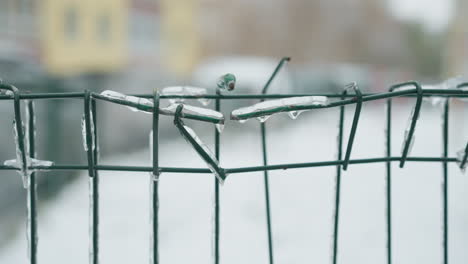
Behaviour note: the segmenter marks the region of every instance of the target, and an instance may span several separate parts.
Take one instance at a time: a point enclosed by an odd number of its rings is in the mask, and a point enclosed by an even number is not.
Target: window
[[[106,42],[110,40],[111,30],[111,25],[110,16],[107,14],[102,14],[98,17],[97,24],[97,29],[98,39],[102,42]]]
[[[74,7],[69,7],[65,10],[64,33],[65,37],[69,40],[76,40],[78,36],[79,31],[78,24],[78,13],[76,8]]]

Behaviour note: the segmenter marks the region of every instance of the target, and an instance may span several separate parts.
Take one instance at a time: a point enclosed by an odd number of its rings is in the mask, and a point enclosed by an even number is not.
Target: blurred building
[[[72,74],[78,72],[106,72],[118,70],[124,65],[126,58],[126,41],[128,37],[127,27],[128,21],[127,0],[101,0],[97,1],[91,0],[42,0],[39,7],[42,60],[49,72],[56,74]]]
[[[160,65],[159,50],[160,43],[159,20],[159,1],[151,0],[1,0],[0,6],[0,61],[6,57],[17,60],[40,63],[47,72],[55,76],[69,76],[83,73],[102,74],[125,70],[130,68]]]
[[[2,25],[0,28],[0,57],[13,56],[24,58],[38,59],[39,53],[39,35],[37,31],[37,23],[36,5],[35,0],[2,0],[0,3],[0,24]]]
[[[201,34],[207,29],[201,27],[199,21],[203,16],[204,5],[202,6],[204,0],[162,0],[161,3],[161,31],[163,38],[163,50],[165,66],[169,68],[174,73],[182,77],[187,76],[191,73],[195,66],[200,60],[202,40]],[[215,26],[217,26],[215,19],[210,21]]]
[[[452,76],[455,75],[466,75],[468,72],[468,51],[467,47],[468,43],[468,18],[466,15],[468,11],[468,1],[463,0],[456,1],[454,10],[455,10],[454,18],[449,30],[449,41],[448,46],[449,46],[446,63],[447,63],[447,74]]]
[[[339,62],[376,64],[390,66],[400,63],[408,55],[405,45],[402,25],[389,13],[387,0],[346,0],[339,1],[317,0],[259,0],[255,1],[245,0],[234,1],[220,0],[181,0],[177,1],[165,0],[162,5],[166,60],[170,68],[181,74],[188,74],[200,60],[210,57],[232,55],[278,57],[287,55],[292,57],[296,63],[335,63]]]
[[[130,0],[128,15],[129,15],[128,22],[128,62],[127,67],[141,69],[143,68],[148,69],[153,71],[161,66],[161,51],[160,12],[159,0]]]

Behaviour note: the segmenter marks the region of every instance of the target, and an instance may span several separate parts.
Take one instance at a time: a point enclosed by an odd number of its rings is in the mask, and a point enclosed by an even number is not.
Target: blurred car
[[[342,92],[345,85],[351,82],[356,82],[362,91],[368,90],[371,82],[371,72],[364,66],[353,64],[331,64],[327,65],[304,65],[296,66],[291,72],[292,78],[294,82],[294,93],[327,93],[338,94]]]

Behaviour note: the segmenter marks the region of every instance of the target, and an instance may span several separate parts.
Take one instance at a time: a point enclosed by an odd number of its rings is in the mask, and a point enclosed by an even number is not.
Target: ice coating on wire
[[[19,138],[15,119],[13,122],[13,135],[14,133],[16,159],[8,160],[4,161],[5,166],[11,167],[19,169],[18,173],[22,176],[23,186],[25,188],[29,188],[30,182],[30,178],[31,174],[35,171],[42,170],[47,170],[47,168],[53,165],[53,161],[48,161],[35,159],[30,157],[29,148],[29,137],[27,136],[24,137],[25,142],[24,143],[25,146],[26,164],[23,164],[22,154],[23,154],[19,146],[19,142],[20,138]],[[31,165],[32,166],[42,167],[39,169],[30,169]],[[23,131],[26,131],[24,126],[22,123]]]
[[[463,83],[464,78],[460,76],[459,76],[448,79],[441,83],[433,85],[423,85],[422,88],[425,89],[456,89],[460,83]],[[429,101],[434,106],[443,106],[445,102],[447,99],[447,97],[436,96],[432,96],[427,98],[423,98],[424,101]]]
[[[83,147],[85,151],[89,151],[88,146],[86,138],[87,138],[86,124],[86,120],[85,115],[83,115],[81,120],[82,138]],[[95,136],[94,135],[94,127],[93,116],[94,115],[90,114],[90,121],[91,133],[91,137]],[[95,140],[91,140],[92,142],[92,150],[95,150]]]
[[[224,124],[224,115],[221,113],[217,111],[206,108],[197,107],[189,105],[184,105],[184,106],[181,113],[181,117],[198,117],[207,118],[211,120],[210,122]],[[166,115],[175,115],[176,110],[177,108],[180,104],[179,103],[175,103],[163,108],[160,108],[160,113]],[[201,120],[204,121],[209,121],[207,120]]]
[[[406,128],[404,132],[404,140],[402,144],[401,151],[403,153],[406,143],[409,139],[409,133],[411,128],[411,124],[415,118],[419,118],[420,117],[415,117],[415,108],[413,108],[411,114],[408,119]],[[408,156],[410,154],[414,144],[415,138],[415,136],[414,133],[409,144],[408,152]]]
[[[468,93],[468,81],[467,79],[463,79],[463,82],[459,83],[457,86],[457,88],[463,91],[467,91]],[[468,100],[468,98],[457,98],[460,100],[467,102]]]
[[[89,201],[88,200],[89,205],[88,210],[88,236],[89,238],[93,238],[95,225],[97,225],[97,223],[93,220],[95,219],[94,214],[94,200],[93,198],[95,194],[94,191],[94,181],[93,177],[88,177],[88,193],[89,193],[88,197]],[[89,246],[88,251],[89,263],[93,263],[93,260],[96,253],[93,244],[93,239],[89,239]]]
[[[153,103],[151,100],[144,98],[133,96],[126,95],[121,93],[109,90],[106,90],[101,93],[102,97],[103,96],[117,101],[123,103],[128,106],[129,109],[136,112],[141,111],[150,112],[149,110],[153,107]]]
[[[466,159],[467,159],[467,153],[466,149],[460,149],[456,154],[456,162],[458,166],[459,166],[463,173],[464,171],[465,173],[468,162]],[[464,164],[461,163],[465,162],[464,163]]]
[[[125,95],[114,91],[107,90],[99,94],[114,102],[125,105],[134,111],[139,111],[147,113],[152,113],[154,104],[152,100],[147,99],[138,97]],[[192,119],[214,123],[224,124],[224,115],[221,113],[210,109],[188,105],[184,105],[181,115],[181,117],[185,118]],[[175,115],[175,111],[180,103],[175,103],[163,108],[159,108],[159,113],[163,115]]]
[[[149,142],[150,158],[151,162],[153,159],[153,146],[154,148],[153,141],[153,130],[151,130],[149,134]],[[153,181],[155,181],[159,180],[159,178],[160,174],[155,175],[153,172],[151,172],[149,173]]]
[[[206,95],[207,95],[207,90],[204,88],[189,86],[172,86],[170,87],[166,87],[160,90],[160,94],[162,95],[173,96],[187,96],[202,97]],[[181,103],[185,101],[185,98],[171,98],[168,100],[172,103]],[[201,104],[205,106],[209,104],[210,100],[206,98],[198,98],[198,100]]]
[[[325,96],[303,96],[299,97],[295,97],[272,100],[262,102],[246,107],[237,109],[231,112],[231,119],[238,120],[247,119],[256,117],[262,122],[266,121],[270,115],[275,114],[281,112],[294,112],[291,114],[293,119],[301,113],[297,111],[305,111],[315,107],[320,107],[325,106],[329,104],[329,99]]]
[[[219,163],[215,156],[207,146],[206,144],[201,141],[201,140],[193,130],[189,127],[185,125],[183,125],[184,128],[188,133],[203,150],[209,157],[211,161],[204,159],[208,167],[221,183],[223,183],[225,179],[225,176],[221,175],[218,171],[213,165],[212,162],[213,162],[217,165],[219,165]]]

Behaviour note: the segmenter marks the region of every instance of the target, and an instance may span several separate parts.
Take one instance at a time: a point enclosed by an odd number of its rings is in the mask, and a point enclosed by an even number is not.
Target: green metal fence
[[[271,227],[270,194],[268,178],[268,172],[274,170],[331,166],[336,167],[336,188],[334,208],[334,220],[332,258],[332,263],[337,264],[338,249],[341,178],[341,171],[354,164],[386,163],[386,211],[387,263],[392,263],[392,185],[391,162],[398,162],[401,169],[407,162],[439,162],[443,168],[443,241],[442,246],[444,263],[448,263],[448,177],[447,164],[457,162],[460,168],[466,168],[468,152],[468,143],[459,157],[449,156],[448,149],[448,121],[450,98],[468,98],[468,83],[461,83],[453,89],[425,89],[417,82],[409,82],[393,85],[386,93],[361,93],[356,85],[351,85],[341,94],[267,94],[268,87],[280,69],[290,58],[283,58],[263,88],[261,94],[227,95],[219,91],[215,94],[201,96],[190,96],[160,95],[157,90],[150,94],[134,95],[152,102],[150,106],[136,102],[112,99],[91,91],[62,93],[22,93],[11,85],[0,83],[0,90],[9,91],[0,96],[0,100],[13,101],[17,150],[17,166],[0,165],[0,170],[17,170],[24,176],[28,176],[30,182],[27,186],[28,220],[28,240],[30,263],[37,263],[36,176],[33,172],[37,170],[78,171],[87,171],[90,178],[90,223],[91,227],[90,238],[90,263],[95,264],[99,261],[99,171],[118,171],[149,172],[156,178],[152,183],[152,252],[150,256],[152,263],[159,263],[158,252],[158,204],[159,173],[181,173],[216,174],[222,177],[231,174],[264,171],[264,178],[266,224],[268,243],[265,247],[269,257],[269,263],[274,263],[273,233]],[[220,132],[215,129],[214,158],[204,149],[183,124],[182,117],[212,122],[183,112],[184,105],[180,104],[174,113],[174,124],[211,168],[161,167],[158,162],[158,137],[160,108],[158,101],[173,98],[197,99],[202,98],[215,100],[215,110],[219,111],[224,100],[255,99],[260,100],[294,98],[304,96],[323,96],[334,99],[331,103],[305,106],[290,106],[248,114],[240,118],[259,117],[277,112],[306,110],[339,107],[338,160],[268,165],[267,152],[266,123],[260,123],[263,158],[263,165],[259,166],[234,168],[221,168],[215,161],[220,159]],[[152,151],[153,159],[151,167],[139,166],[125,166],[100,164],[99,160],[97,111],[96,104],[97,100],[129,106],[152,113],[153,145]],[[34,101],[51,99],[68,100],[82,100],[84,105],[85,148],[87,155],[87,164],[56,164],[32,163],[27,160],[35,158],[35,124]],[[443,157],[408,157],[409,151],[421,108],[422,98],[432,96],[445,98],[443,114]],[[386,112],[386,156],[373,158],[359,159],[351,159],[353,143],[358,127],[360,114],[364,103],[377,100],[385,100],[387,105]],[[401,156],[391,156],[392,99],[396,97],[410,97],[416,100],[409,127],[405,134],[405,141]],[[213,184],[215,198],[214,215],[214,263],[221,263],[219,247],[220,243],[220,210],[219,194],[220,182],[214,177]],[[344,114],[346,105],[356,105],[348,141],[343,150]],[[26,107],[27,120],[25,127],[22,123],[21,106],[23,102]],[[230,119],[240,119],[237,115]]]

